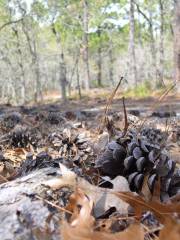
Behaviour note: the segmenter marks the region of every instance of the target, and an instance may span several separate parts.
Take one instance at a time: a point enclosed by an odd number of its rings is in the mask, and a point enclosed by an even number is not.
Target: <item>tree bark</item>
[[[98,75],[97,77],[98,87],[101,87],[102,85],[102,57],[101,42],[101,30],[99,27],[97,32],[99,40],[98,53],[98,65],[97,63],[98,67]]]
[[[115,82],[114,84],[114,64],[113,49],[113,45],[112,40],[111,38],[109,42],[110,46],[108,54],[109,58],[109,78],[110,82],[114,87]]]
[[[160,86],[164,86],[165,85],[164,82],[164,5],[162,0],[159,0],[160,16],[160,61],[159,78],[159,84]]]
[[[88,31],[88,0],[83,0],[83,29],[84,33],[83,38],[83,53],[84,69],[84,77],[83,84],[85,89],[88,90],[90,86],[90,78],[89,61],[89,54]]]
[[[64,52],[62,46],[60,33],[57,31],[56,30],[54,23],[52,26],[52,30],[56,38],[56,42],[59,50],[60,51],[59,56],[59,63],[60,73],[60,77],[61,93],[63,102],[66,102],[67,100],[66,86],[67,86],[66,70],[66,66],[64,58]]]
[[[152,13],[153,12],[149,11],[150,16],[149,19],[149,25],[150,41],[150,45],[152,60],[153,71],[152,78],[155,77],[155,81],[158,86],[157,79],[158,72],[157,65],[157,61],[156,48],[154,36],[153,26]]]
[[[136,1],[132,0],[136,6],[138,11],[144,18],[148,22],[149,26],[149,30],[150,44],[150,48],[152,59],[152,63],[153,69],[152,78],[156,77],[155,78],[156,84],[157,82],[157,75],[158,71],[157,67],[157,63],[156,48],[154,36],[153,26],[152,13],[150,9],[149,12],[149,17],[142,11],[139,5]]]
[[[129,40],[129,44],[130,60],[131,58],[130,63],[131,73],[133,77],[132,78],[135,85],[136,87],[137,85],[137,79],[138,81],[137,74],[136,60],[135,47],[135,28],[134,11],[134,4],[133,0],[130,0],[130,19],[129,17],[130,23],[130,27]]]
[[[28,32],[26,24],[24,20],[22,20],[22,29],[26,37],[27,41],[27,42],[29,49],[31,55],[32,61],[33,70],[35,78],[35,91],[34,98],[35,102],[38,102],[43,100],[42,91],[41,83],[40,79],[39,62],[39,57],[37,52],[37,48],[36,41],[33,35],[32,40],[29,33],[30,32]]]
[[[81,88],[80,84],[79,71],[79,60],[77,60],[76,72],[77,80],[77,84],[79,99],[81,100],[82,99]]]
[[[180,92],[180,2],[179,0],[175,0],[174,3],[174,15],[175,13],[174,20],[174,39],[174,60],[175,64],[174,75],[174,81],[176,84],[178,92]]]
[[[23,60],[23,53],[22,53],[20,41],[18,29],[16,27],[12,27],[12,29],[16,37],[17,41],[17,52],[19,56],[19,60],[18,63],[21,73],[21,95],[23,103],[23,104],[26,103],[27,98],[26,87],[26,80],[24,67]]]

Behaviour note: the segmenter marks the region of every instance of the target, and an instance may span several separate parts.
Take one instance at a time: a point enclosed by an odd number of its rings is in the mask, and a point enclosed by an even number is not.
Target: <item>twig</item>
[[[105,110],[105,116],[107,116],[109,109],[109,108],[112,103],[112,101],[117,91],[120,86],[123,79],[123,77],[121,77],[116,87],[110,96],[107,102]]]
[[[123,79],[125,78],[123,77],[121,77],[116,87],[112,93],[111,94],[107,101],[106,107],[105,108],[104,115],[102,123],[102,128],[101,126],[100,131],[103,129],[106,124],[107,121],[108,123],[107,117],[109,110],[109,108],[112,103],[112,101],[117,91],[121,84]]]
[[[127,113],[125,103],[125,99],[124,96],[122,100],[123,100],[123,104],[124,116],[124,128],[123,137],[126,135],[128,128],[129,125],[127,117]]]
[[[37,195],[36,194],[36,198],[43,201],[48,204],[56,208],[61,211],[63,211],[67,213],[72,214],[72,212],[68,210],[53,203]]]
[[[0,31],[7,26],[13,24],[17,23],[23,20],[23,18],[21,18],[19,19],[14,21],[10,21],[5,23],[0,27]]]

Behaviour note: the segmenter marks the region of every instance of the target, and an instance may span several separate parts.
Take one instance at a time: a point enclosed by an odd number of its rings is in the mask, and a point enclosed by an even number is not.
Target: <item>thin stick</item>
[[[41,196],[36,195],[36,198],[40,200],[42,200],[48,204],[56,208],[61,211],[63,211],[67,213],[72,214],[72,212],[68,210],[53,203],[45,199],[40,197]]]
[[[112,103],[112,101],[117,91],[120,86],[123,79],[123,77],[121,77],[116,87],[110,96],[107,102],[105,110],[105,114],[107,117],[108,110],[109,112],[109,107]]]
[[[123,77],[121,77],[116,87],[112,93],[111,94],[107,101],[104,113],[104,116],[102,122],[102,127],[100,127],[100,133],[101,131],[105,126],[107,121],[107,117],[110,105],[112,104],[112,101],[117,91],[121,84],[123,79],[125,78]]]
[[[127,113],[125,103],[125,99],[123,96],[123,100],[122,98],[123,102],[123,106],[124,114],[124,131],[123,136],[125,136],[127,132],[129,124],[128,121],[127,117]]]

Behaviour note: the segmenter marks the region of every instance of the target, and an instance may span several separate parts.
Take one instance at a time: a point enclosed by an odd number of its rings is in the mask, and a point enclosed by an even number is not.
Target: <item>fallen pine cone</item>
[[[130,187],[132,191],[140,192],[141,191],[145,176],[149,176],[147,183],[150,191],[153,192],[156,180],[160,178],[161,188],[161,194],[171,196],[175,195],[180,192],[180,170],[176,169],[176,163],[169,157],[168,153],[164,147],[157,143],[159,140],[152,144],[149,139],[145,135],[143,130],[140,134],[135,130],[129,130],[125,137],[120,137],[115,141],[111,141],[107,146],[103,154],[97,159],[96,163],[96,167],[100,169],[103,174],[113,177],[120,175],[125,176],[128,180]],[[158,131],[159,135],[162,133]],[[153,130],[155,132],[157,131]]]

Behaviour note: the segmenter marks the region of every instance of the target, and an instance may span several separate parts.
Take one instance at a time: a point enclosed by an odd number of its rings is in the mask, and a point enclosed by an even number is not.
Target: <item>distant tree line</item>
[[[180,0],[153,0],[149,1],[143,0],[121,0],[117,1],[111,0],[39,0],[0,0],[0,96],[1,102],[10,102],[18,104],[23,104],[32,101],[38,102],[43,100],[44,92],[58,90],[64,102],[71,95],[72,90],[76,90],[80,98],[83,90],[95,87],[110,87],[115,85],[121,76],[125,76],[124,88],[135,87],[148,81],[152,88],[160,88],[174,82],[177,86],[180,81]]]

